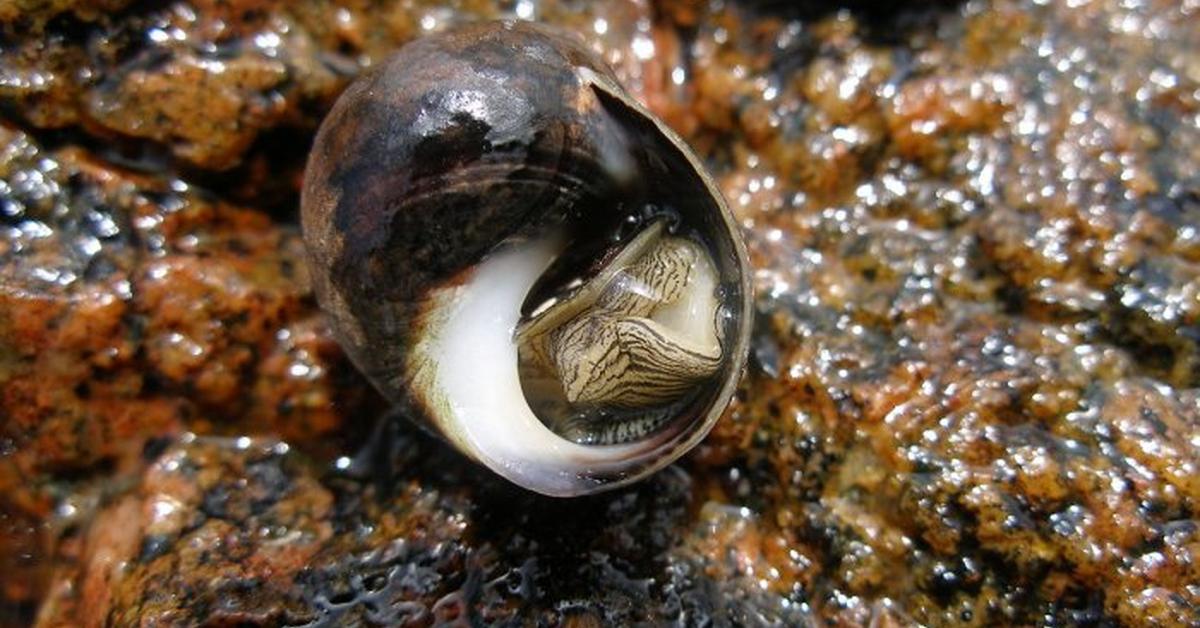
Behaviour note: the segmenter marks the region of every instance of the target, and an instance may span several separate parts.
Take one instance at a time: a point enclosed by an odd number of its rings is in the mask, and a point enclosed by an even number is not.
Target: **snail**
[[[474,24],[412,41],[348,87],[322,123],[310,154],[301,195],[301,221],[316,297],[351,360],[393,403],[469,457],[524,488],[554,496],[581,495],[629,484],[675,461],[707,434],[729,403],[745,364],[749,344],[751,289],[747,257],[738,228],[715,185],[685,143],[624,91],[610,70],[570,36],[525,21]]]

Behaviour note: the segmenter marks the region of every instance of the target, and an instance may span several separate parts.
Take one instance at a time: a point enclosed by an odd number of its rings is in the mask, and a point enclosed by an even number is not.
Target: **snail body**
[[[750,287],[745,251],[732,217],[711,180],[683,142],[624,92],[608,69],[577,42],[542,27],[519,21],[475,25],[412,42],[348,88],[320,127],[306,171],[301,217],[316,294],[348,356],[386,396],[462,452],[519,485],[549,495],[578,495],[627,484],[672,462],[705,436],[730,400],[748,354]]]

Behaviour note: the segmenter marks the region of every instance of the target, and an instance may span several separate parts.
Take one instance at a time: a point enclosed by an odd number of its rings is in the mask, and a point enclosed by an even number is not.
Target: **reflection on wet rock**
[[[1196,2],[1008,0],[897,3],[887,11],[852,2],[461,1],[457,2],[277,3],[0,3],[0,226],[0,571],[31,576],[0,579],[6,623],[78,626],[79,621],[387,626],[405,622],[736,625],[1197,625],[1200,621],[1200,186],[1200,75]],[[460,22],[503,15],[531,18],[579,31],[633,92],[702,154],[746,232],[758,296],[751,365],[731,410],[685,462],[617,493],[563,502],[519,492],[389,417],[341,356],[309,295],[296,240],[295,196],[310,134],[345,83],[405,40]]]

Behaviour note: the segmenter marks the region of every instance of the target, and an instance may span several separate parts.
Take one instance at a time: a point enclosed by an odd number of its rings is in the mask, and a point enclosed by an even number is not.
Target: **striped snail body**
[[[624,485],[667,465],[700,441],[720,416],[733,394],[748,352],[751,292],[746,254],[736,225],[714,184],[682,141],[623,91],[612,74],[581,45],[546,28],[522,22],[479,24],[413,41],[348,88],[319,129],[305,176],[301,217],[316,294],[348,356],[386,396],[468,456],[523,487],[552,496],[579,495]]]

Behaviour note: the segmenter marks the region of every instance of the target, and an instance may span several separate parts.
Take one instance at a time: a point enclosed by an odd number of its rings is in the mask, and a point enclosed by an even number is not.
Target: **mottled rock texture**
[[[908,2],[469,0],[98,2],[0,0],[0,623],[16,625],[347,625],[671,623],[681,625],[1200,625],[1200,3],[1195,0],[1023,0]],[[569,502],[540,498],[507,485],[387,412],[333,343],[310,294],[295,218],[305,151],[324,112],[352,77],[407,40],[461,22],[507,16],[535,19],[578,32],[640,97],[702,153],[746,229],[759,290],[753,363],[735,404],[707,441],[678,465],[628,490]]]

